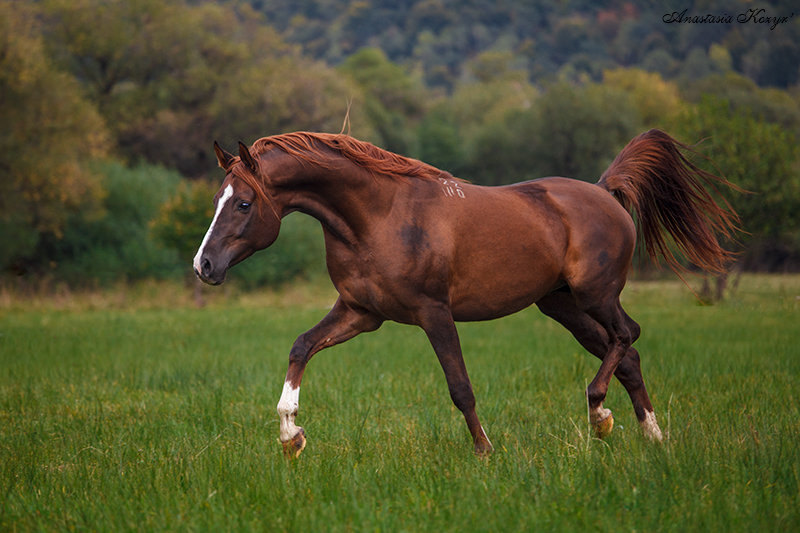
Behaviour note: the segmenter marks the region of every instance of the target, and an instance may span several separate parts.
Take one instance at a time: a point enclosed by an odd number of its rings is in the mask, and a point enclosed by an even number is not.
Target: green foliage
[[[23,269],[34,259],[32,255],[43,235],[58,237],[63,234],[68,218],[78,212],[91,213],[96,210],[102,193],[89,165],[91,159],[102,156],[107,148],[106,130],[97,112],[83,96],[79,83],[55,69],[44,51],[39,27],[31,10],[24,4],[1,1],[0,6],[0,139],[0,269],[11,267]]]
[[[409,125],[418,119],[423,114],[425,102],[424,90],[420,82],[412,78],[399,66],[391,62],[380,49],[366,48],[352,55],[338,69],[352,79],[363,90],[365,101],[363,105],[366,117],[371,125],[375,128],[378,138],[374,141],[387,150],[402,153],[409,153],[413,148],[414,143],[411,137],[412,130]]]
[[[269,134],[301,129],[331,131],[340,126],[352,88],[325,66],[306,59],[281,40],[259,15],[243,4],[236,8],[207,1],[194,6],[181,2],[138,0],[127,2],[49,0],[43,9],[52,22],[47,30],[48,44],[62,66],[82,80],[113,132],[118,147],[129,160],[144,159],[173,168],[193,177],[211,171],[216,163],[209,145],[214,137],[227,144],[240,139],[251,140]]]
[[[495,70],[496,76],[486,76],[485,81],[461,84],[450,98],[441,100],[429,111],[419,126],[419,158],[471,181],[484,184],[508,183],[524,178],[531,169],[518,161],[523,154],[518,152],[519,143],[527,140],[518,137],[525,134],[514,121],[515,117],[527,112],[537,97],[536,89],[513,73],[506,70]]]
[[[234,267],[230,273],[231,281],[247,289],[263,286],[275,286],[294,281],[325,275],[326,271],[324,246],[321,226],[315,219],[299,214],[293,214],[283,219],[278,239],[269,249],[257,253],[246,261]]]
[[[535,170],[539,176],[558,175],[596,181],[617,153],[641,128],[640,124],[641,118],[625,93],[603,85],[591,84],[577,88],[562,83],[552,86],[535,104],[528,124],[532,131],[528,137],[530,160],[536,165]]]
[[[717,100],[724,100],[728,102],[733,112],[751,113],[756,117],[768,122],[778,124],[800,136],[800,99],[791,93],[773,88],[759,88],[754,81],[736,73],[729,72],[723,75],[714,75],[686,86],[682,92],[688,101],[698,103],[705,97],[712,97]]]
[[[213,216],[213,199],[218,187],[209,182],[203,181],[191,181],[183,180],[178,185],[174,192],[160,207],[156,215],[150,222],[150,227],[156,240],[166,247],[175,250],[181,258],[188,265],[194,255],[202,240]]]
[[[460,174],[466,157],[464,141],[459,132],[459,127],[449,116],[447,111],[439,109],[427,114],[420,124],[417,131],[418,143],[418,157],[422,160],[437,167],[455,174]]]
[[[43,240],[40,252],[42,256],[52,258],[53,274],[60,279],[76,284],[91,282],[103,284],[119,280],[133,280],[174,275],[177,265],[175,253],[158,246],[151,237],[148,226],[160,207],[174,191],[181,179],[176,172],[144,164],[130,169],[116,162],[102,164],[98,169],[98,174],[103,176],[101,185],[106,194],[103,200],[101,213],[90,215],[79,213],[71,217],[62,237]]]
[[[797,251],[800,243],[800,145],[795,134],[775,124],[764,121],[746,110],[734,110],[727,101],[705,97],[695,106],[688,109],[680,123],[680,134],[686,139],[706,139],[699,147],[709,159],[709,170],[719,172],[735,184],[752,194],[741,194],[731,192],[726,195],[732,206],[740,214],[742,227],[747,233],[740,235],[743,242],[773,248],[786,248]],[[761,249],[762,258],[745,257],[752,267],[771,268],[769,263],[778,259]]]
[[[736,145],[768,143],[764,158],[749,147],[738,155],[716,147],[730,176],[771,175],[749,187],[770,201],[741,204],[751,236],[748,247],[777,241],[792,254],[800,255],[794,212],[797,202],[795,153],[784,147],[800,136],[797,59],[800,55],[800,16],[778,25],[665,23],[663,6],[619,1],[592,3],[583,0],[499,3],[487,0],[416,0],[409,2],[318,0],[288,3],[247,0],[158,1],[44,0],[40,2],[0,1],[0,269],[97,280],[172,276],[178,256],[190,259],[208,224],[211,195],[202,181],[183,183],[171,200],[185,203],[161,207],[149,235],[150,219],[128,212],[118,225],[141,224],[143,229],[118,231],[107,205],[129,188],[142,205],[157,206],[136,180],[103,177],[92,163],[112,155],[131,168],[113,173],[137,175],[140,161],[179,171],[186,179],[203,180],[217,170],[211,144],[216,138],[225,146],[291,130],[340,131],[349,109],[345,130],[387,149],[416,157],[480,184],[501,184],[553,174],[595,180],[619,149],[643,128],[660,127],[692,143],[726,121],[723,109],[712,109],[704,124],[695,114],[707,109],[706,96],[728,101],[736,119],[719,128],[756,128],[749,142],[743,132],[720,135]],[[301,256],[276,260],[280,247],[237,268],[252,284],[292,278],[313,261],[303,245],[284,252]],[[791,2],[767,1],[765,16],[784,16],[792,10]],[[283,231],[302,242],[316,234],[290,222]],[[713,8],[691,0],[682,6],[689,17]],[[736,0],[724,9],[734,15],[753,6]]]
[[[421,157],[433,164],[447,163],[453,166],[442,167],[479,184],[496,185],[554,175],[568,176],[596,181],[619,149],[639,131],[641,119],[628,94],[599,84],[579,86],[563,83],[553,85],[542,95],[524,82],[507,83],[494,80],[487,83],[475,83],[459,88],[452,98],[442,103],[428,115],[420,127]],[[482,114],[475,113],[476,108],[484,110]]]
[[[447,115],[449,120],[456,124],[462,136],[468,139],[477,134],[485,124],[493,122],[502,122],[509,115],[529,108],[538,95],[538,90],[525,80],[519,80],[513,75],[509,78],[502,76],[473,83],[467,82],[458,86],[451,97],[443,100],[436,109]]]
[[[636,108],[643,128],[659,128],[667,131],[671,130],[676,116],[680,113],[685,106],[676,84],[664,80],[659,74],[638,69],[625,69],[606,70],[603,74],[603,85],[607,87],[625,92],[629,97],[629,104]]]
[[[299,44],[310,56],[337,64],[366,46],[382,48],[391,60],[420,70],[428,86],[452,89],[463,79],[465,62],[484,52],[512,52],[521,67],[537,81],[550,78],[566,68],[569,79],[600,80],[604,69],[638,66],[659,72],[665,76],[692,79],[731,69],[755,80],[761,85],[786,88],[797,84],[800,74],[800,23],[793,3],[777,0],[760,2],[758,6],[739,0],[723,4],[689,0],[678,6],[652,2],[587,2],[582,0],[522,2],[498,2],[490,0],[416,0],[409,2],[368,2],[345,0],[311,0],[289,4],[251,0],[250,4],[263,13],[288,42]],[[684,17],[745,14],[752,8],[765,10],[759,16],[788,17],[779,25],[734,22],[718,24],[664,21],[664,16],[685,10]]]

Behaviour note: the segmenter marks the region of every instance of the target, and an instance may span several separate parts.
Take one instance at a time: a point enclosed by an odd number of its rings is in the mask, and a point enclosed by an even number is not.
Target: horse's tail
[[[705,187],[717,192],[716,185],[721,184],[740,190],[735,185],[692,164],[679,149],[691,149],[660,130],[653,129],[634,138],[616,157],[597,184],[612,193],[618,200],[636,219],[638,232],[651,258],[656,261],[660,254],[678,274],[685,269],[674,255],[670,245],[669,235],[680,253],[693,264],[709,272],[723,273],[734,254],[724,249],[717,239],[717,234],[731,239],[737,230],[738,216],[723,199],[724,207],[719,205]]]

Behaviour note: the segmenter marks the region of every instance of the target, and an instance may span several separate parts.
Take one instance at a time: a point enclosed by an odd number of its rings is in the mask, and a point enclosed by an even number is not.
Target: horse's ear
[[[229,153],[220,147],[218,143],[215,140],[214,145],[214,150],[220,167],[227,172],[229,169],[235,156]]]
[[[239,151],[240,159],[253,174],[257,174],[258,167],[258,163],[253,157],[246,145],[239,141]]]

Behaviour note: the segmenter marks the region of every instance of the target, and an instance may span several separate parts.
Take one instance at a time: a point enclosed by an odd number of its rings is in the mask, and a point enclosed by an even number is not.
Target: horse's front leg
[[[356,336],[360,333],[377,329],[383,321],[364,310],[351,308],[339,299],[324,319],[311,329],[297,338],[290,352],[288,368],[282,394],[277,406],[280,423],[280,438],[286,456],[298,457],[306,445],[305,433],[302,427],[296,426],[295,421],[299,406],[299,390],[305,368],[311,357],[322,349],[338,344]]]
[[[420,324],[432,345],[444,372],[452,401],[463,414],[474,443],[474,450],[476,455],[485,455],[491,453],[493,448],[480,423],[476,411],[476,402],[461,350],[460,343],[456,327],[449,309],[437,306],[429,310]]]

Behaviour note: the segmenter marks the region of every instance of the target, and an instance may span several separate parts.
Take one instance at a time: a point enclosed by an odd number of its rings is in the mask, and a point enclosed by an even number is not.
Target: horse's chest
[[[343,300],[350,304],[366,309],[386,319],[404,323],[413,323],[419,308],[436,293],[446,294],[447,290],[437,290],[433,281],[441,277],[432,272],[422,276],[417,265],[398,255],[376,254],[366,252],[361,254],[344,254],[328,258],[328,268],[331,279]]]

